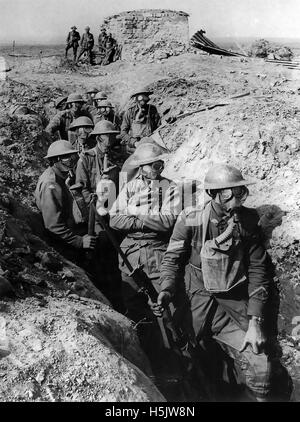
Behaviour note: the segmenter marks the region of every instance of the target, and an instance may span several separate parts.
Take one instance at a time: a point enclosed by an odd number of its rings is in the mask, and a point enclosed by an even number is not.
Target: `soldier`
[[[96,106],[95,99],[96,94],[100,91],[97,88],[93,87],[94,88],[90,88],[86,91],[87,99],[87,105],[92,106]]]
[[[117,194],[118,189],[120,168],[123,162],[120,152],[113,150],[116,143],[116,135],[119,133],[111,122],[107,121],[102,121],[97,123],[91,135],[96,137],[97,143],[96,147],[83,153],[80,158],[77,166],[76,177],[76,183],[81,184],[83,197],[88,205],[91,199],[92,195],[96,193],[97,187],[103,181],[109,179],[112,183]],[[98,223],[95,228],[98,237],[95,253],[95,284],[108,298],[117,310],[123,311],[121,293],[121,282],[120,273],[118,269],[118,261],[117,254],[107,236]]]
[[[86,116],[93,120],[92,114],[84,107],[85,102],[80,94],[69,94],[66,104],[68,109],[61,111],[55,115],[49,123],[45,130],[49,135],[53,137],[58,132],[60,139],[68,139],[73,144],[76,140],[75,134],[69,131],[69,128],[72,122],[77,118],[81,116]]]
[[[77,63],[81,57],[86,51],[90,64],[93,64],[92,49],[93,51],[94,43],[94,38],[92,33],[90,33],[90,27],[88,26],[86,27],[85,28],[85,32],[82,37],[81,40],[80,46],[81,48],[79,54],[77,58]]]
[[[98,103],[104,100],[108,100],[108,96],[105,92],[101,91],[96,94],[94,98],[95,105],[98,109]]]
[[[116,115],[114,111],[114,107],[110,101],[106,100],[99,101],[97,98],[97,113],[94,117],[94,122],[97,123],[102,120],[106,120],[112,122],[118,130],[119,130],[121,123],[120,118]]]
[[[155,106],[151,104],[149,104],[151,92],[144,89],[136,92],[131,97],[134,101],[134,102],[125,113],[123,117],[123,121],[121,127],[121,131],[122,143],[126,145],[128,153],[133,153],[136,147],[135,144],[143,137],[149,136],[160,126],[161,122],[158,112]]]
[[[182,278],[177,276],[185,273],[186,290],[190,298],[190,315],[186,317],[192,320],[194,338],[198,344],[205,344],[206,339],[214,339],[230,357],[237,362],[244,373],[247,386],[257,401],[267,401],[270,385],[270,363],[263,349],[266,340],[263,327],[264,315],[268,298],[270,279],[267,268],[268,257],[262,242],[256,211],[242,206],[249,192],[247,186],[253,182],[244,179],[240,171],[234,167],[222,163],[211,168],[205,176],[204,187],[211,200],[203,206],[183,210],[177,221],[161,267],[161,291],[157,301],[157,315],[170,300],[183,283]]]
[[[72,139],[74,148],[78,150],[80,154],[81,153],[86,151],[90,149],[94,146],[92,141],[89,137],[94,127],[93,121],[89,118],[85,116],[81,116],[72,122],[69,128],[70,131],[74,131],[76,134],[76,139]]]
[[[111,122],[103,120],[96,124],[94,130],[90,133],[90,137],[96,136],[97,145],[92,149],[84,152],[83,156],[79,159],[76,174],[76,183],[80,183],[83,187],[82,192],[87,204],[90,202],[91,194],[95,193],[98,182],[102,179],[104,168],[104,157],[107,156],[107,163],[109,170],[109,177],[114,183],[118,190],[119,173],[123,162],[123,158],[118,149],[115,148],[118,143],[116,137],[119,133]]]
[[[71,27],[71,31],[68,33],[67,40],[66,39],[67,44],[65,52],[65,56],[67,59],[68,51],[71,48],[73,48],[73,55],[74,63],[76,60],[77,51],[79,44],[80,36],[79,32],[76,31],[76,26],[72,26],[74,27]]]
[[[58,111],[62,111],[66,109],[67,105],[66,104],[68,97],[69,96],[64,96],[57,98],[55,101],[55,107]]]
[[[76,227],[76,223],[73,212],[73,200],[66,183],[67,179],[73,171],[78,159],[78,153],[68,141],[60,140],[51,144],[45,158],[49,160],[50,165],[39,178],[35,192],[36,203],[41,213],[50,241],[62,254],[80,264],[82,264],[82,249],[94,249],[96,242],[96,237],[86,235],[81,228]]]
[[[106,30],[105,28],[101,28],[101,31],[98,37],[98,43],[99,53],[103,53],[105,52],[105,48],[106,42],[108,36],[107,35]]]
[[[179,214],[180,200],[176,184],[161,176],[164,166],[165,154],[161,155],[161,149],[153,144],[144,144],[133,153],[131,164],[139,168],[139,174],[124,186],[110,212],[110,226],[125,236],[121,246],[133,268],[142,267],[156,290],[160,292],[159,280],[160,266],[164,253],[167,248],[170,236],[178,214]],[[137,323],[140,331],[139,333],[142,345],[153,365],[157,365],[157,351],[160,334],[154,317],[143,296],[139,294],[138,290],[129,270],[120,258],[120,268],[123,282],[122,287],[123,297],[128,317]],[[140,324],[143,320],[146,324]]]
[[[110,33],[105,40],[105,45],[104,43],[105,51],[105,56],[102,61],[102,65],[107,65],[113,62],[114,57],[116,50],[116,48],[117,44],[115,39],[113,38],[111,33]]]

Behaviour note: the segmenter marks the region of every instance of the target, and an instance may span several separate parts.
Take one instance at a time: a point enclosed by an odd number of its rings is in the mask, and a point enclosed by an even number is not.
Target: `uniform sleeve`
[[[173,295],[175,294],[176,290],[177,281],[184,271],[191,252],[192,227],[187,222],[186,215],[184,211],[179,216],[177,220],[166,252],[165,252],[161,267],[161,275],[160,279],[161,283],[161,291],[168,291]]]
[[[269,293],[270,277],[268,273],[268,255],[263,245],[261,233],[259,227],[257,226],[255,231],[251,235],[248,241],[247,255],[248,257],[248,295],[249,293],[248,312],[248,316],[263,316],[265,305],[268,299]]]
[[[62,203],[61,199],[62,195],[60,186],[53,183],[47,185],[44,189],[41,200],[41,209],[44,222],[45,228],[68,244],[76,248],[82,248],[82,237],[75,234],[66,225],[62,217]]]
[[[83,196],[86,203],[87,204],[89,204],[90,200],[90,196],[92,192],[93,193],[91,188],[90,181],[89,173],[86,164],[86,159],[84,158],[80,158],[77,164],[76,173],[76,183],[80,183],[82,186],[82,196]]]
[[[160,212],[153,214],[149,214],[141,217],[143,224],[152,231],[157,232],[166,232],[170,231],[173,227],[180,212],[181,202],[179,192],[177,186],[172,186],[167,189],[163,203]]]
[[[128,198],[128,193],[126,185],[121,191],[117,199],[113,205],[110,211],[110,226],[114,229],[122,232],[126,234],[143,231],[143,223],[138,217],[133,215],[129,215],[127,212]]]
[[[131,125],[130,112],[130,110],[127,110],[124,114],[122,123],[121,128],[121,133],[120,135],[122,139],[125,143],[129,143],[130,141],[130,137],[129,133]]]
[[[61,125],[61,120],[62,118],[60,114],[57,114],[51,119],[45,130],[48,133],[52,136],[54,135],[56,131],[58,131]]]
[[[70,34],[69,32],[66,40],[67,45],[70,41]]]

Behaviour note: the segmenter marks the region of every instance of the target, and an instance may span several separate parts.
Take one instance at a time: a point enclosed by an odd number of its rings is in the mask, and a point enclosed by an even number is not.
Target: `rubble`
[[[263,39],[255,41],[248,49],[248,56],[252,57],[287,60],[288,61],[292,59],[294,55],[292,51],[289,47],[276,44]]]

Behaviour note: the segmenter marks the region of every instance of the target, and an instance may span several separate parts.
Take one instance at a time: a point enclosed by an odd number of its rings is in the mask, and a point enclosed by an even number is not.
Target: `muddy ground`
[[[300,229],[300,72],[255,59],[229,58],[188,53],[152,63],[135,63],[117,62],[105,67],[83,65],[78,70],[58,57],[39,59],[15,59],[5,81],[0,82],[0,217],[0,256],[1,276],[8,282],[7,291],[13,298],[1,297],[0,382],[2,400],[84,400],[143,401],[164,399],[146,375],[150,375],[148,363],[140,350],[134,331],[128,320],[109,308],[85,276],[53,251],[42,241],[32,194],[38,177],[47,164],[42,158],[48,146],[48,141],[43,132],[46,122],[55,112],[52,100],[62,95],[96,86],[107,93],[119,110],[124,108],[133,89],[144,86],[153,90],[153,100],[165,119],[210,105],[215,107],[163,125],[159,132],[170,153],[165,175],[178,180],[198,179],[202,182],[206,170],[215,162],[226,162],[238,166],[245,175],[256,179],[258,183],[252,188],[247,204],[259,209],[266,244],[275,266],[274,281],[279,290],[280,304],[278,315],[279,336],[283,362],[293,379],[294,385],[293,400],[300,401],[299,363],[300,359],[300,337],[298,328],[300,317],[300,276],[299,251]],[[22,101],[38,115],[17,116],[11,114],[11,106]],[[51,265],[42,254],[47,252],[60,263]],[[238,99],[229,98],[240,94],[250,94]],[[201,190],[199,200],[204,200]],[[83,297],[97,300],[91,302]]]

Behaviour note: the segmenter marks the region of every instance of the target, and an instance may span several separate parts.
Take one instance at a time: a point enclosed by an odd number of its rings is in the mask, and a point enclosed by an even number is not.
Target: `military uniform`
[[[87,52],[90,63],[92,64],[92,52],[94,45],[94,36],[90,32],[88,33],[85,32],[82,36],[80,46],[81,47],[80,50],[77,60],[78,61],[82,55],[86,52]]]
[[[76,60],[77,52],[79,44],[80,38],[80,33],[75,30],[73,30],[68,33],[68,34],[66,42],[67,42],[66,51],[66,58],[67,56],[68,50],[71,48],[73,48],[74,61]]]
[[[52,136],[57,132],[59,133],[59,138],[67,140],[73,144],[76,142],[76,134],[68,130],[72,122],[77,118],[81,116],[86,116],[93,120],[92,116],[88,110],[84,108],[84,105],[81,110],[76,114],[70,110],[64,110],[56,114],[52,119],[47,126],[45,130],[48,133]]]
[[[109,36],[105,33],[101,32],[98,37],[98,42],[99,52],[101,53],[105,52],[105,49],[106,41],[108,37]]]
[[[179,211],[180,201],[179,194],[176,185],[164,177],[154,181],[146,180],[143,176],[139,175],[134,179],[127,183],[120,193],[118,198],[110,212],[110,224],[112,228],[119,231],[126,236],[121,245],[122,248],[132,266],[136,268],[141,265],[145,272],[151,280],[155,288],[159,291],[159,283],[160,265]],[[147,311],[144,305],[136,306],[136,298],[131,296],[136,296],[136,291],[132,284],[132,280],[128,269],[120,258],[119,264],[124,283],[124,297],[131,317],[136,320]]]
[[[108,298],[117,310],[123,311],[121,292],[121,280],[120,273],[118,269],[118,262],[117,253],[111,243],[106,234],[102,229],[100,225],[96,222],[95,230],[97,235],[97,243],[94,255],[95,258],[93,263],[95,279],[95,284]],[[77,165],[76,178],[76,183],[82,184],[82,194],[87,204],[90,202],[91,194],[96,192],[97,183],[103,178],[103,164],[104,156],[96,145],[96,147],[88,151],[82,153]],[[118,192],[119,178],[119,174],[122,163],[122,155],[117,151],[111,151],[108,155],[108,167],[117,166],[111,170],[108,175],[109,179],[113,181],[116,187],[116,192]]]
[[[143,122],[139,122],[135,121],[136,116],[139,111],[139,108],[137,104],[133,104],[124,114],[122,123],[121,128],[121,136],[122,140],[127,146],[133,150],[135,149],[135,143],[139,141],[141,138],[149,136],[160,126],[161,120],[158,112],[155,106],[151,104],[147,104],[145,112],[146,114]]]
[[[82,228],[76,225],[73,212],[73,199],[65,183],[65,179],[58,169],[49,166],[40,177],[35,192],[35,198],[37,206],[41,213],[50,242],[64,255],[69,259],[73,259],[77,262],[81,261],[80,255],[83,255],[80,251],[83,246],[82,236],[83,236]]]
[[[261,241],[257,214],[255,210],[242,207],[239,211],[239,226],[242,242],[243,261],[246,269],[247,280],[225,293],[209,293],[204,286],[201,265],[200,253],[202,246],[202,208],[193,208],[184,210],[180,215],[177,221],[167,250],[161,266],[161,290],[173,293],[182,285],[184,279],[185,285],[190,301],[190,309],[186,319],[192,321],[192,332],[195,339],[200,343],[203,339],[213,337],[221,346],[226,353],[237,361],[246,378],[246,383],[255,396],[264,398],[269,393],[270,385],[270,363],[268,357],[263,353],[255,355],[249,346],[244,352],[239,352],[248,327],[249,316],[263,316],[268,298],[270,279],[268,274],[267,255]],[[210,215],[206,239],[213,239],[220,235],[227,228],[227,222],[219,205],[212,200],[212,209]]]
[[[113,62],[114,56],[116,49],[116,40],[109,36],[108,36],[105,41],[104,47],[105,49],[105,55],[103,59],[101,64],[103,65],[107,65]]]
[[[80,158],[77,165],[76,176],[76,183],[81,183],[83,187],[82,192],[87,204],[89,203],[91,194],[96,192],[97,183],[102,179],[103,173],[103,166],[104,154],[100,151],[98,147],[94,147],[94,148],[84,152]],[[117,190],[118,190],[119,173],[123,162],[123,157],[121,153],[117,150],[113,150],[108,153],[108,167],[117,166],[109,172],[109,179],[114,182]]]
[[[103,120],[107,120],[114,124],[115,128],[118,130],[120,129],[121,125],[121,119],[115,114],[113,110],[112,109],[108,116],[105,116],[99,112],[96,112],[94,115],[94,124],[95,124]]]

